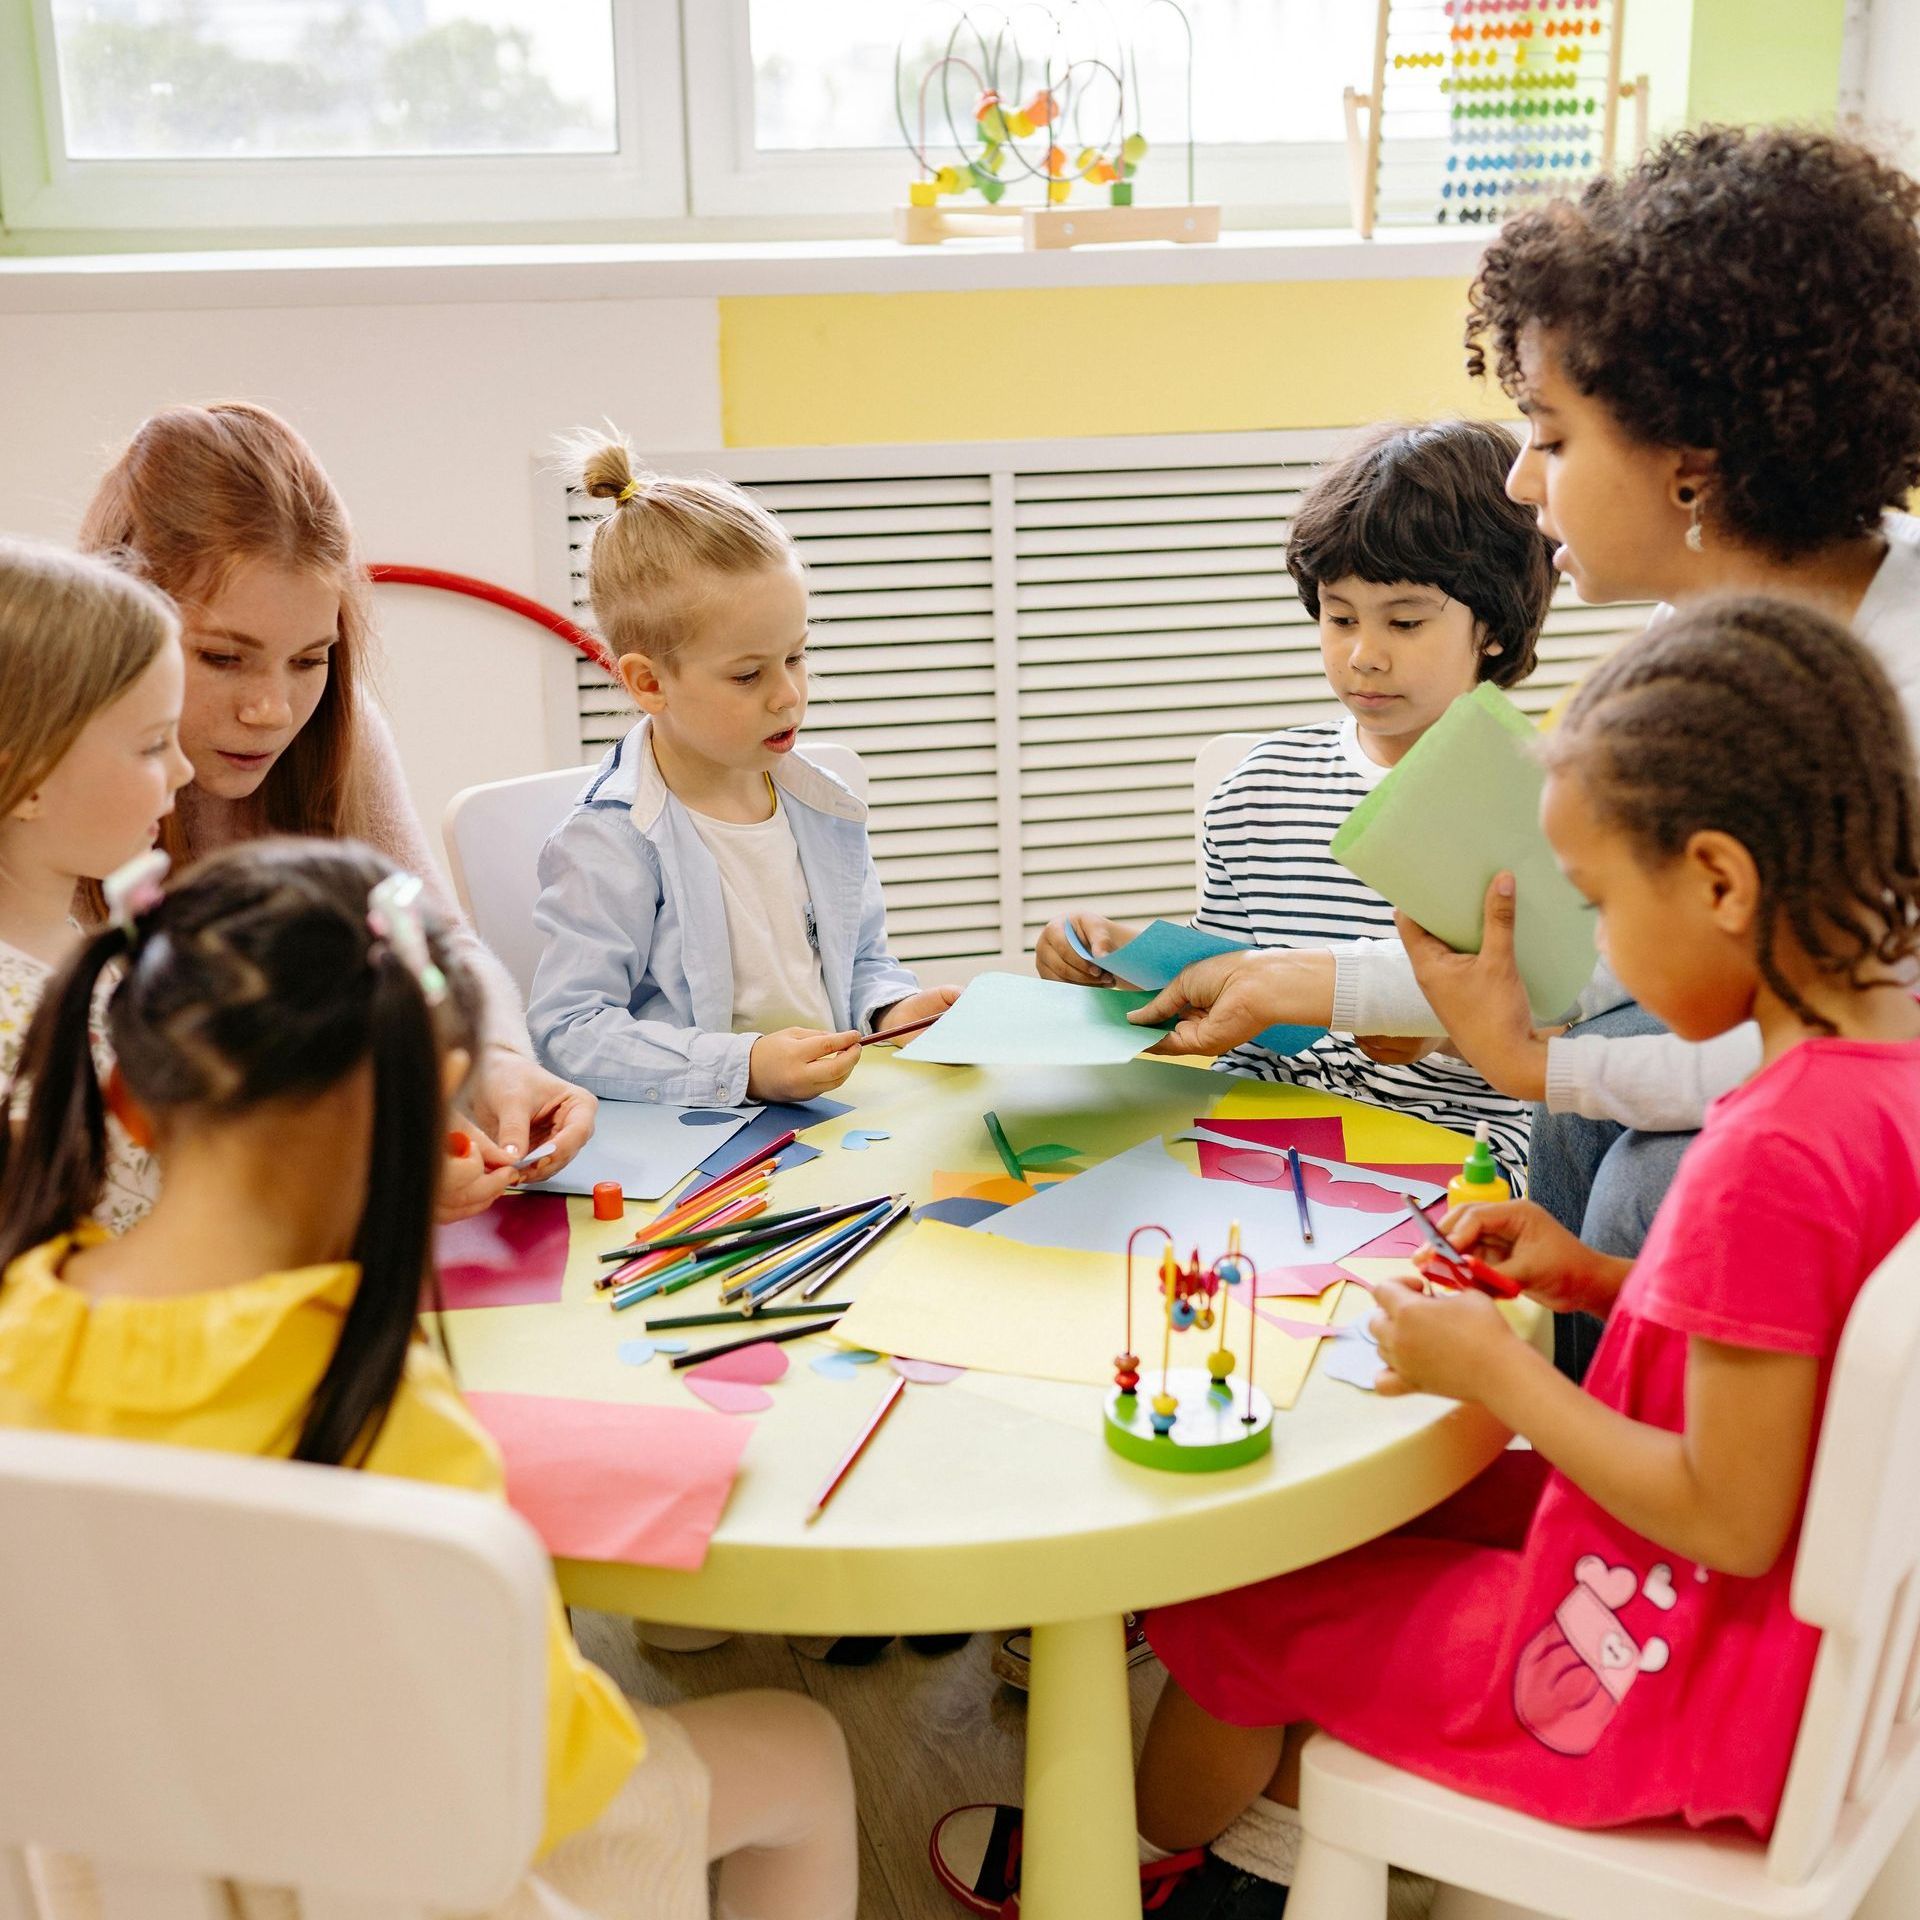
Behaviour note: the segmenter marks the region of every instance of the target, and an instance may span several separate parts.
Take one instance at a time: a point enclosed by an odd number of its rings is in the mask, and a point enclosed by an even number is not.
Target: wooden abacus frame
[[[1375,232],[1381,152],[1381,105],[1385,90],[1390,18],[1394,0],[1378,0],[1370,84],[1365,93],[1351,86],[1344,89],[1345,128],[1349,165],[1349,197],[1352,222],[1361,238],[1370,240]],[[1626,0],[1612,0],[1601,141],[1601,171],[1611,171],[1617,158],[1619,103],[1624,99],[1634,103],[1634,154],[1644,151],[1648,143],[1649,77],[1643,73],[1623,83],[1621,73]]]

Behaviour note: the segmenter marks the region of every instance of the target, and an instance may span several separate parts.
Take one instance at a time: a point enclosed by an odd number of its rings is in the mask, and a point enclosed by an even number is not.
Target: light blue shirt
[[[527,1024],[539,1058],[556,1074],[604,1098],[732,1107],[745,1101],[753,1033],[733,1033],[734,973],[718,868],[687,810],[665,785],[651,748],[650,721],[644,718],[605,756],[570,813],[544,844],[537,869],[542,888],[533,916],[545,943],[533,984]],[[773,770],[809,892],[808,931],[835,1021],[842,1030],[869,1029],[873,1016],[918,989],[917,979],[886,952],[883,896],[868,844],[865,804],[795,751]]]

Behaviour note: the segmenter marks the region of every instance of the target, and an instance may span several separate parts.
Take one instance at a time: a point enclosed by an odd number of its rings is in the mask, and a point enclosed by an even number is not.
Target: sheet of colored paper
[[[1277,1100],[1286,1119],[1329,1116],[1340,1118],[1345,1143],[1342,1158],[1359,1165],[1428,1164],[1458,1170],[1471,1146],[1471,1138],[1404,1113],[1342,1101],[1332,1096],[1250,1080],[1239,1080],[1221,1096],[1206,1124],[1213,1125],[1223,1120],[1274,1117]]]
[[[967,1198],[986,1200],[1005,1206],[1030,1198],[1043,1187],[1073,1176],[1063,1172],[1050,1170],[1036,1171],[1025,1181],[1016,1181],[1004,1174],[985,1174],[975,1171],[936,1170],[932,1175],[932,1194],[934,1199]]]
[[[751,1116],[744,1127],[727,1138],[697,1164],[704,1179],[682,1198],[690,1198],[703,1185],[734,1167],[787,1132],[800,1132],[851,1111],[849,1104],[822,1097],[804,1103],[771,1103],[761,1108],[744,1110]],[[816,1158],[819,1150],[797,1143],[779,1158],[781,1167],[790,1164],[789,1156]]]
[[[1319,1372],[1324,1376],[1372,1392],[1384,1365],[1377,1346],[1361,1324],[1343,1330],[1339,1338],[1318,1343],[1306,1350],[1316,1354]]]
[[[1106,954],[1096,957],[1080,938],[1070,918],[1066,922],[1066,938],[1080,957],[1132,986],[1157,992],[1195,961],[1244,950],[1243,945],[1180,923],[1157,919],[1132,940]],[[1255,1043],[1280,1056],[1302,1052],[1327,1034],[1324,1026],[1283,1024],[1272,1026],[1255,1036]]]
[[[833,1331],[835,1342],[974,1370],[1110,1386],[1115,1357],[1126,1334],[1122,1262],[1117,1256],[1046,1247],[1022,1248],[1015,1253],[985,1234],[933,1222],[919,1225],[865,1281],[859,1298]],[[1279,1407],[1290,1406],[1306,1376],[1314,1343],[1271,1336],[1264,1328],[1254,1343],[1254,1378]],[[1146,1366],[1159,1367],[1164,1322],[1154,1257],[1135,1259],[1133,1336]],[[1200,1366],[1220,1335],[1193,1331],[1173,1337],[1174,1365]],[[1228,1305],[1227,1344],[1246,1365],[1248,1312],[1238,1299]],[[1335,1288],[1318,1300],[1293,1306],[1289,1316],[1299,1321],[1330,1320],[1341,1295]]]
[[[594,1133],[579,1155],[553,1178],[526,1187],[531,1193],[590,1194],[594,1185],[604,1181],[618,1181],[627,1200],[656,1200],[663,1196],[731,1136],[736,1136],[759,1110],[686,1109],[649,1103],[602,1100],[598,1107]],[[689,1125],[682,1117],[697,1112],[700,1120]],[[728,1116],[714,1123],[708,1116],[722,1111]]]
[[[469,1392],[465,1401],[499,1446],[505,1463],[508,1498],[556,1556],[689,1570],[701,1566],[752,1430],[749,1425],[693,1408],[624,1404],[511,1393]]]
[[[1313,1242],[1303,1240],[1293,1192],[1201,1178],[1191,1158],[1176,1158],[1158,1135],[981,1223],[975,1233],[1030,1244],[1118,1254],[1132,1230],[1150,1222],[1165,1227],[1182,1251],[1198,1246],[1207,1259],[1226,1248],[1231,1225],[1240,1224],[1246,1250],[1259,1268],[1333,1261],[1378,1236],[1383,1224],[1378,1214],[1321,1205],[1312,1207]]]
[[[1369,886],[1458,952],[1480,951],[1486,888],[1503,868],[1516,876],[1514,955],[1538,1022],[1564,1018],[1593,973],[1596,960],[1593,911],[1560,870],[1538,819],[1544,774],[1532,751],[1536,730],[1502,690],[1484,681],[1454,703],[1354,810],[1330,842],[1332,855]]]
[[[1343,1257],[1338,1264],[1371,1287],[1389,1279],[1414,1286],[1422,1281],[1419,1270],[1411,1260],[1401,1257],[1389,1257],[1356,1254]]]
[[[478,1216],[439,1227],[434,1238],[443,1307],[449,1311],[542,1303],[560,1300],[569,1254],[568,1202],[563,1194],[507,1194]]]
[[[1252,1145],[1285,1149],[1290,1146],[1301,1152],[1335,1160],[1348,1157],[1341,1119],[1332,1115],[1289,1118],[1241,1119],[1223,1118],[1219,1113],[1196,1116],[1194,1124]]]
[[[1424,1207],[1444,1196],[1445,1183],[1407,1177],[1312,1154],[1299,1154],[1303,1188],[1311,1204],[1382,1214],[1402,1212],[1408,1196]],[[1233,1136],[1219,1134],[1204,1123],[1173,1136],[1177,1140],[1194,1140],[1198,1146],[1203,1177],[1292,1190],[1291,1165],[1287,1154],[1270,1147],[1237,1144]]]
[[[1136,1058],[1169,1029],[1132,1026],[1125,1016],[1148,1001],[1150,994],[1084,987],[1009,973],[991,972],[977,975],[940,1021],[899,1050],[902,1058],[951,1065],[1032,1066],[1121,1064]]]

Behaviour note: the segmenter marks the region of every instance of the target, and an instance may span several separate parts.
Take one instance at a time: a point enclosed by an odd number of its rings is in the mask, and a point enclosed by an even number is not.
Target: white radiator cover
[[[1052,915],[1078,902],[1126,919],[1187,916],[1194,906],[1192,767],[1198,745],[1221,731],[1265,731],[1338,713],[1320,673],[1317,635],[1284,568],[1285,541],[1301,490],[1346,432],[1295,432],[659,454],[661,470],[716,472],[751,488],[793,534],[810,573],[814,678],[807,732],[855,747],[869,768],[872,845],[885,888],[893,949],[937,977],[959,977],[985,961],[1018,959]],[[1543,712],[1596,660],[1648,618],[1646,603],[1584,608],[1564,588],[1547,622],[1537,671],[1515,696],[1528,711]],[[555,578],[581,622],[591,625],[584,580],[584,545],[603,508],[547,479]],[[581,758],[591,758],[633,722],[624,693],[583,660],[576,671]]]

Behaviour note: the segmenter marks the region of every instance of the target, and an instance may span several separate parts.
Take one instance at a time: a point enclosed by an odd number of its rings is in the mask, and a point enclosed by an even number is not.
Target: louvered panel
[[[1072,609],[1104,610],[1115,607],[1136,607],[1259,600],[1276,602],[1291,592],[1291,583],[1282,566],[1239,574],[1191,570],[1177,557],[1168,555],[1163,577],[1151,579],[1133,577],[1034,585],[1023,588],[1016,602],[1023,614]],[[1271,548],[1257,550],[1279,563],[1279,552]]]
[[[1023,510],[1043,511],[1049,502],[1148,496],[1159,499],[1195,494],[1244,494],[1296,491],[1301,475],[1310,474],[1312,468],[1265,464],[1238,466],[1176,467],[1022,474],[1018,499]]]
[[[1055,555],[1152,550],[1187,553],[1197,549],[1271,547],[1278,529],[1270,518],[1254,525],[1217,520],[1182,526],[1141,524],[1117,525],[1102,522],[1021,532],[1017,537],[1016,551],[1021,560],[1030,555]]]
[[[1017,549],[1024,548],[1029,535],[1062,528],[1077,531],[1136,527],[1162,529],[1179,524],[1191,529],[1190,545],[1210,545],[1209,533],[1233,533],[1251,527],[1271,533],[1298,500],[1294,493],[1261,491],[1240,495],[1198,494],[1178,497],[1154,492],[1143,497],[1113,497],[1099,500],[1063,499],[1023,504],[1016,511]]]
[[[816,556],[808,565],[808,585],[816,617],[839,617],[845,606],[839,595],[921,587],[976,587],[987,591],[991,586],[990,553],[974,557],[945,559],[929,558],[903,562],[874,559],[855,562],[824,562]]]
[[[1211,577],[1239,573],[1271,572],[1284,567],[1284,548],[1270,543],[1240,547],[1221,547],[1188,554],[1177,549],[1162,553],[1089,553],[1031,554],[1023,557],[1021,604],[1037,603],[1037,596],[1051,583],[1155,582],[1197,574]]]

